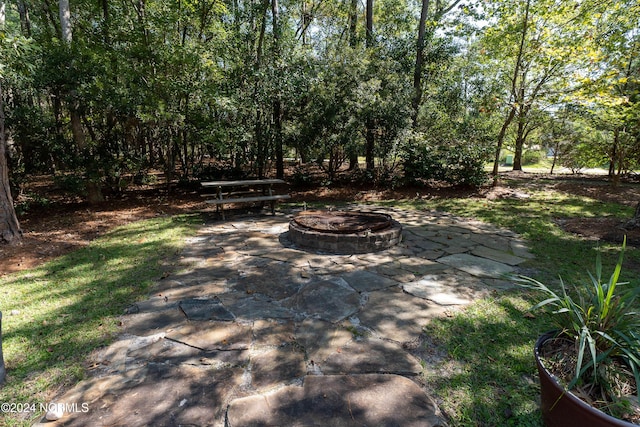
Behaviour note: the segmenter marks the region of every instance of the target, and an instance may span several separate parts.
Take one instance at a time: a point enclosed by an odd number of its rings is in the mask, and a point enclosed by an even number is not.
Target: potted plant
[[[590,280],[585,283],[568,286],[561,280],[557,291],[532,278],[521,276],[515,280],[522,285],[541,293],[544,298],[529,310],[543,309],[557,328],[553,331],[542,335],[536,343],[534,353],[540,377],[541,393],[541,409],[544,421],[548,427],[561,426],[635,426],[640,422],[640,310],[638,296],[640,289],[627,286],[619,281],[626,242],[625,238],[616,266],[608,281],[602,281],[602,267],[600,253],[596,256],[596,275],[589,274]]]

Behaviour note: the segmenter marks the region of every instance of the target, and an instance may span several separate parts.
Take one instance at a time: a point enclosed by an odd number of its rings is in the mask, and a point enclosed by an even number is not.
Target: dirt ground
[[[197,188],[173,188],[169,192],[164,185],[144,186],[128,189],[125,193],[108,196],[107,201],[99,205],[91,206],[76,198],[70,197],[55,189],[47,177],[36,177],[25,187],[24,196],[18,197],[17,204],[21,206],[30,206],[18,216],[24,235],[20,245],[0,246],[0,275],[32,268],[51,259],[88,244],[94,239],[112,228],[126,223],[157,216],[192,212],[207,208]],[[476,190],[436,187],[429,189],[406,188],[392,191],[356,188],[347,185],[332,189],[320,188],[303,191],[292,191],[293,201],[322,201],[343,200],[372,201],[391,198],[478,197],[484,198],[515,197],[533,187],[546,187],[603,200],[634,206],[640,201],[640,184],[622,185],[614,189],[604,177],[582,176],[556,176],[512,173],[504,176],[501,186],[483,188]],[[622,230],[620,221],[609,218],[579,218],[575,219],[559,219],[559,224],[568,231],[578,234],[588,239],[619,242],[625,233],[630,242],[640,242],[640,230]],[[33,202],[35,194],[38,200],[47,200],[46,204]]]

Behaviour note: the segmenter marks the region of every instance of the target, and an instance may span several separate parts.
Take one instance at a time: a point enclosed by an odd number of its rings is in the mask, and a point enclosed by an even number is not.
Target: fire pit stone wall
[[[402,226],[396,221],[388,217],[389,224],[386,228],[372,230],[366,229],[355,232],[347,232],[343,229],[338,232],[331,232],[331,230],[320,230],[304,226],[294,218],[289,224],[289,239],[298,246],[338,254],[357,254],[374,252],[386,249],[398,244],[402,239]],[[341,211],[320,212],[319,215],[326,215],[339,218]],[[343,213],[350,220],[354,213]],[[371,213],[366,213],[365,216],[371,216]],[[383,214],[379,215],[389,217]]]

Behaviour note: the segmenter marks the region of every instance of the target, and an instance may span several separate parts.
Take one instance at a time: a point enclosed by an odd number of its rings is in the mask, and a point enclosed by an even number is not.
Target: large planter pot
[[[537,366],[539,374],[541,390],[541,410],[546,427],[598,427],[602,426],[627,427],[638,427],[638,425],[612,417],[599,410],[592,407],[563,388],[551,375],[545,368],[540,358],[540,348],[545,341],[556,336],[557,332],[551,332],[543,335],[537,340],[534,351]]]

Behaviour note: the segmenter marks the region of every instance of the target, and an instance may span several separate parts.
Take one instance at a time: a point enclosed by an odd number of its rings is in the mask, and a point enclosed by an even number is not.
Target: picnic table
[[[214,181],[202,182],[201,187],[217,189],[215,195],[209,194],[203,196],[216,196],[212,199],[206,200],[207,203],[216,205],[216,210],[220,212],[224,220],[225,218],[223,205],[228,204],[241,203],[270,202],[271,214],[275,215],[275,205],[276,201],[290,198],[290,194],[280,194],[274,193],[274,185],[282,185],[287,183],[283,180],[279,179],[254,179],[250,180]]]

